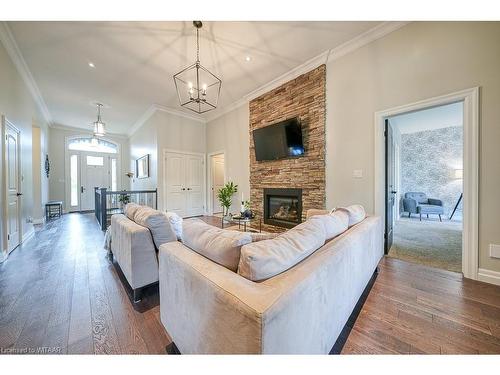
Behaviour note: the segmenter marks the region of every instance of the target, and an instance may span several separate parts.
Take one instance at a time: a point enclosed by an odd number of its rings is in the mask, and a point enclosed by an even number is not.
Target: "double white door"
[[[164,179],[166,206],[167,211],[174,212],[183,217],[187,217],[203,215],[205,210],[204,203],[204,193],[205,189],[204,178],[204,156],[195,154],[187,154],[176,152],[166,152],[164,162],[165,170]]]

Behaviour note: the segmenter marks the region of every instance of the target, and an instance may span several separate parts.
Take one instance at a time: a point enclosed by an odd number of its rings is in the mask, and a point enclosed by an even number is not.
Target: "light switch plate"
[[[355,169],[357,170],[353,170],[353,175],[352,173],[353,178],[362,178],[363,176],[363,170],[361,169]]]
[[[489,245],[490,253],[490,257],[496,258],[500,258],[500,245],[492,244]]]

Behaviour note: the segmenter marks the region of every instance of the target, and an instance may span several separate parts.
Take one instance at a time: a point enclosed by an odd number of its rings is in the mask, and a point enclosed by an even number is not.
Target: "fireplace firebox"
[[[302,189],[284,188],[264,188],[264,223],[267,224],[287,228],[291,228],[302,222]]]

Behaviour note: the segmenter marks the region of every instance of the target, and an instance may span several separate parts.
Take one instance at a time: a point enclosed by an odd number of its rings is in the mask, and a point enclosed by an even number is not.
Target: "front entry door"
[[[395,199],[396,194],[395,187],[395,149],[392,128],[388,119],[385,119],[385,160],[386,180],[385,189],[386,195],[385,206],[385,254],[388,254],[393,242],[393,222]]]
[[[19,149],[20,139],[20,133],[5,121],[5,141],[4,145],[6,166],[5,174],[6,178],[7,208],[6,226],[7,238],[7,251],[10,252],[16,248],[20,243],[21,239],[20,216],[21,212],[20,207],[20,199],[21,195],[20,188],[20,174],[19,167],[20,163],[19,159],[20,155]]]
[[[95,196],[94,187],[109,187],[108,174],[108,158],[103,155],[97,154],[86,154],[82,153],[81,158],[81,184],[80,188],[81,198],[81,211],[95,210]]]

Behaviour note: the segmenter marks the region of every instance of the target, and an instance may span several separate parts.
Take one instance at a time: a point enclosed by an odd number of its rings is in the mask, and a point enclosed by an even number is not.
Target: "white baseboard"
[[[22,243],[26,242],[28,240],[32,237],[34,236],[35,232],[33,228],[30,231],[24,234],[23,233]]]
[[[477,279],[480,281],[497,285],[500,285],[500,272],[484,269],[479,268],[481,269],[478,270],[478,275]]]

